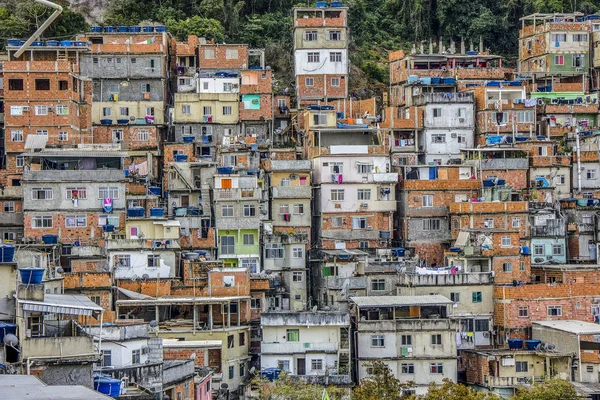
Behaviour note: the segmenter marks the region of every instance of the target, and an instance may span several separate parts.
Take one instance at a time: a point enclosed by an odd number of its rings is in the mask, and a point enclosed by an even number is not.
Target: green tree
[[[225,30],[218,20],[210,18],[205,18],[198,16],[194,16],[183,20],[176,21],[172,20],[167,21],[167,26],[169,31],[176,36],[178,40],[182,41],[186,39],[189,34],[193,34],[199,37],[203,37],[209,39],[214,39],[216,43],[222,43],[225,38]]]
[[[251,383],[252,389],[258,400],[312,400],[321,399],[323,393],[324,387],[319,385],[311,384],[307,384],[299,380],[282,373],[277,380],[271,382],[265,379],[255,378]],[[325,388],[331,400],[341,400],[344,394],[345,390],[334,386]]]
[[[378,400],[382,399],[391,400],[397,400],[403,398],[402,393],[403,389],[407,389],[413,386],[411,383],[403,384],[395,377],[385,363],[381,361],[374,361],[364,365],[368,368],[373,368],[372,374],[367,378],[362,379],[359,384],[355,388],[352,395],[353,400]]]
[[[516,394],[510,400],[579,400],[584,398],[579,396],[571,383],[560,379],[555,378],[546,382],[534,385],[531,389],[519,388]]]
[[[467,386],[453,382],[448,379],[444,379],[442,385],[431,384],[426,395],[416,396],[416,400],[500,400],[500,398],[492,394],[483,392],[477,392]]]

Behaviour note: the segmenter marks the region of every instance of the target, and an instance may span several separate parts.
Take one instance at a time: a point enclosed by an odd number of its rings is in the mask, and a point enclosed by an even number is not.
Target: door
[[[181,206],[184,207],[188,207],[189,205],[189,196],[187,195],[182,195],[181,198]]]
[[[298,361],[297,362],[296,375],[306,375],[306,369],[305,360],[304,358],[300,358],[296,360]]]

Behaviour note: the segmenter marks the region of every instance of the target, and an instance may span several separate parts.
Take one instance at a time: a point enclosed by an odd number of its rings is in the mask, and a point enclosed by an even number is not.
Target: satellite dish
[[[151,277],[147,274],[143,274],[142,277],[144,279],[148,279]]]
[[[153,320],[149,322],[149,326],[151,327],[155,327],[159,325],[158,324],[156,320]]]
[[[254,374],[256,370],[255,366],[254,368],[253,366],[249,371],[250,374]]]
[[[5,335],[3,340],[4,344],[8,346],[15,347],[19,344],[19,341],[16,335],[10,333]]]
[[[131,280],[132,282],[137,280],[139,278],[135,273],[131,278]]]
[[[58,273],[62,273],[60,274],[64,273],[64,269],[61,267],[57,267],[56,272]]]
[[[312,308],[312,312],[316,312],[318,308],[319,307],[315,306]]]
[[[191,360],[195,360],[197,356],[195,352],[191,354],[189,358]]]
[[[226,383],[221,383],[221,389],[228,389],[228,384]]]

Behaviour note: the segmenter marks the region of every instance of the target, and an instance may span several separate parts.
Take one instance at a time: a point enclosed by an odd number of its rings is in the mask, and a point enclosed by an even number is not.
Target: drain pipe
[[[575,134],[576,136],[576,141],[577,161],[577,170],[578,188],[578,192],[580,195],[581,191],[581,179],[582,181],[581,174],[581,161],[580,140],[579,129],[577,129]]]
[[[34,40],[35,41],[62,12],[63,8],[59,5],[46,0],[35,0],[36,2],[41,4],[55,9],[56,10],[37,30],[14,55],[15,58],[19,58],[31,44]]]

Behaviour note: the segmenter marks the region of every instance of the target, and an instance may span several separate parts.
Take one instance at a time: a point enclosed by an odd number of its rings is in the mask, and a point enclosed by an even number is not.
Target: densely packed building
[[[76,384],[133,398],[224,399],[253,397],[250,378],[259,373],[272,378],[282,371],[306,382],[350,388],[373,373],[372,360],[383,360],[400,381],[415,384],[404,392],[424,394],[429,383],[448,379],[508,397],[519,386],[556,376],[589,388],[598,383],[600,320],[599,241],[600,171],[598,153],[599,17],[579,14],[535,14],[522,19],[517,67],[512,69],[480,44],[432,43],[389,53],[390,92],[381,99],[362,98],[349,89],[347,8],[336,2],[318,4],[293,9],[293,24],[296,94],[274,91],[276,72],[266,65],[264,51],[241,44],[220,44],[192,35],[179,42],[162,26],[95,27],[73,40],[34,42],[23,52],[24,41],[11,39],[0,61],[0,113],[2,132],[0,244],[0,363],[7,373],[35,375],[50,385]]]

